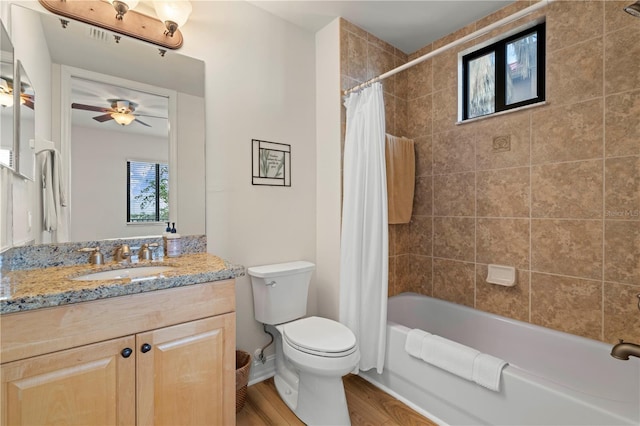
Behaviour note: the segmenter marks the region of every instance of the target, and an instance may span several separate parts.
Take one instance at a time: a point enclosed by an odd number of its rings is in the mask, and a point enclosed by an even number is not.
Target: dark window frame
[[[160,188],[161,174],[161,166],[167,166],[167,164],[150,161],[145,161],[127,160],[127,165],[126,169],[127,177],[127,185],[126,192],[127,196],[126,207],[126,223],[128,224],[153,223],[160,222],[165,218],[160,218],[161,210],[160,206],[161,202]],[[155,218],[153,221],[135,220],[131,220],[131,162],[136,163],[140,163],[153,164],[155,167],[155,201],[154,212]]]
[[[541,22],[524,30],[462,56],[462,121],[471,120],[491,116],[498,113],[545,101],[546,43],[546,22]],[[516,103],[506,104],[506,71],[507,61],[506,46],[514,41],[528,36],[537,32],[537,96]],[[469,63],[475,59],[486,55],[495,51],[495,112],[473,117],[468,117],[469,77]]]

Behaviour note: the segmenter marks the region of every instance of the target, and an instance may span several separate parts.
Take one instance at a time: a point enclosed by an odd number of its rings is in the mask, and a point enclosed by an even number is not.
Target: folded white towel
[[[431,334],[419,329],[413,329],[408,332],[407,337],[405,344],[405,349],[408,354],[412,356],[417,358],[421,358],[421,353],[423,340],[425,336],[430,336]]]
[[[421,357],[424,361],[457,375],[468,380],[472,380],[474,361],[480,352],[472,348],[436,335],[431,335],[424,338],[422,346]]]
[[[507,362],[488,354],[481,353],[474,360],[472,378],[474,382],[491,390],[495,391],[499,391],[500,383],[501,371],[507,364]]]

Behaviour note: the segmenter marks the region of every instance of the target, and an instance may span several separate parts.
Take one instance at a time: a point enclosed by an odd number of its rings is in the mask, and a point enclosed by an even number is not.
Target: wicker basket
[[[252,357],[247,351],[236,350],[236,413],[242,410],[245,404],[247,395],[247,387]]]

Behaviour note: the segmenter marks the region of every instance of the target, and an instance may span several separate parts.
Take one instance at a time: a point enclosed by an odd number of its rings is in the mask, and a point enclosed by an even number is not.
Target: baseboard
[[[251,366],[250,371],[248,385],[250,386],[257,383],[261,382],[275,375],[275,354],[266,357],[266,361],[264,364],[258,360],[254,359]]]

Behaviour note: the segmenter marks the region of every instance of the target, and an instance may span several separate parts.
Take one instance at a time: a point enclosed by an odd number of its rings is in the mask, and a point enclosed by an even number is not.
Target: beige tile
[[[527,166],[521,168],[481,171],[477,173],[477,188],[476,192],[477,208],[477,215],[480,217],[529,217],[530,181],[530,170]]]
[[[615,283],[604,282],[604,341],[611,343],[617,343],[620,338],[626,341],[636,342],[640,341],[640,315],[638,311],[638,299],[637,295],[640,294],[640,286],[632,286]]]
[[[387,42],[377,37],[370,33],[367,33],[367,39],[370,44],[394,56],[395,56],[395,54],[396,48]]]
[[[546,97],[548,102],[555,105],[571,104],[601,96],[603,95],[603,44],[601,38],[595,38],[570,47],[551,52],[547,55],[547,66]]]
[[[475,173],[470,173],[461,173],[441,175],[436,175],[433,177],[434,207],[434,216],[475,216]]]
[[[348,52],[348,44],[349,32],[344,29],[342,22],[347,22],[341,19],[340,24],[340,35],[339,33],[340,41],[340,71],[341,75],[347,75],[348,71],[348,63],[349,59]]]
[[[638,73],[638,57],[640,57],[640,43],[637,42],[640,37],[640,27],[636,26],[627,26],[617,31],[607,34],[605,46],[605,94],[607,95],[632,90],[640,89],[640,73]]]
[[[534,110],[532,114],[532,164],[600,158],[603,156],[603,100],[599,98],[580,103],[556,107],[548,106]]]
[[[488,312],[514,319],[527,322],[529,321],[529,271],[517,270],[516,283],[513,287],[508,287],[492,284],[486,282],[487,274],[487,265],[481,264],[476,264],[476,308]]]
[[[433,232],[432,217],[428,216],[413,216],[410,223],[407,224],[397,225],[396,242],[395,253],[399,255],[408,254],[412,254],[426,256],[431,256],[432,252],[432,236]]]
[[[396,123],[396,99],[394,96],[384,95],[385,119],[385,132],[392,134],[396,134],[395,121]]]
[[[625,27],[630,26],[640,27],[640,20],[637,18],[623,11],[623,8],[634,2],[626,0],[605,0],[605,33],[607,33],[618,30]]]
[[[407,76],[407,97],[409,100],[427,95],[432,92],[432,60],[427,60],[406,70]]]
[[[636,117],[640,117],[640,91],[632,91],[606,97],[605,128],[605,149],[607,157],[608,156],[640,155],[640,123]]]
[[[432,136],[426,136],[424,137],[416,138],[414,141],[415,146],[416,176],[430,176],[432,173],[432,164],[433,160],[432,149]]]
[[[423,256],[411,255],[403,255],[397,257],[396,264],[396,293],[407,292],[413,292],[429,296],[433,295],[432,288],[432,258]]]
[[[602,222],[591,220],[565,220],[533,219],[531,223],[531,269],[535,271],[566,275],[591,279],[602,279]]]
[[[569,47],[577,43],[603,35],[603,20],[604,18],[602,1],[559,1],[551,4],[548,8],[546,27],[547,33],[547,52]]]
[[[605,161],[605,175],[606,179],[605,188],[605,217],[609,219],[640,220],[640,156],[610,158]]]
[[[473,218],[451,217],[435,217],[433,222],[434,236],[433,252],[435,257],[439,257],[467,261],[474,261],[475,255],[475,221]]]
[[[441,132],[451,130],[455,128],[457,120],[457,86],[450,86],[440,90],[438,90],[433,93],[433,126],[434,132]]]
[[[367,80],[382,74],[394,68],[395,66],[395,58],[393,54],[381,48],[374,44],[370,43],[368,45],[367,58]],[[390,94],[395,94],[395,78],[389,78],[382,81],[384,92]]]
[[[408,97],[409,92],[408,69],[399,73],[395,77],[396,81],[395,82],[395,95],[400,98],[406,101]],[[404,64],[407,61],[403,61],[396,57],[395,60],[395,67],[397,67]]]
[[[638,221],[620,221],[606,220],[605,225],[605,280],[635,285],[640,285],[640,227]]]
[[[396,104],[395,111],[396,109],[395,122],[395,132],[399,135],[404,136],[408,135],[407,105],[407,101],[400,98],[396,98]]]
[[[474,306],[474,295],[475,279],[474,264],[435,258],[433,261],[433,296],[437,298],[472,307]]]
[[[432,58],[433,64],[433,88],[436,90],[440,90],[452,86],[457,86],[458,70],[457,59],[458,61],[457,49],[449,49],[437,55]]]
[[[552,164],[532,167],[531,173],[532,211],[532,217],[539,218],[567,218],[594,219],[602,217],[603,194],[603,160],[598,160]]]
[[[463,126],[458,126],[453,130],[434,134],[432,147],[433,151],[433,173],[438,174],[464,172],[475,170],[475,136],[471,128]]]
[[[475,23],[471,23],[473,24],[468,25],[453,32],[437,40],[433,44],[433,49],[435,50],[463,37],[474,32],[476,28]]]
[[[430,95],[427,95],[422,97],[413,99],[407,102],[407,117],[409,117],[407,131],[407,137],[414,139],[420,137],[430,135],[432,130],[432,99]]]
[[[488,264],[498,264],[516,267],[518,269],[529,269],[530,223],[529,219],[479,219],[477,220],[476,233],[476,262]]]
[[[388,275],[388,297],[392,297],[400,292],[397,290],[396,279],[396,262],[397,256],[389,256]]]
[[[470,128],[476,135],[476,149],[477,169],[481,170],[513,167],[528,166],[530,162],[530,146],[531,134],[530,111],[521,111],[487,119],[473,123],[469,123]],[[494,150],[494,138],[508,136],[511,148],[507,151]]]
[[[347,39],[348,46],[347,55],[347,75],[359,82],[364,82],[367,78],[367,40],[352,33],[349,33]]]
[[[405,225],[392,224],[388,224],[388,231],[389,251],[388,255],[393,256],[397,255],[396,250],[396,242],[397,238],[396,237],[398,232],[398,228]]]
[[[367,32],[356,25],[348,21],[343,18],[340,18],[340,24],[341,30],[347,31],[351,33],[355,34],[366,40],[367,38]]]
[[[432,176],[426,176],[424,177],[417,177],[415,184],[413,210],[411,214],[421,216],[432,216]]]
[[[532,273],[531,280],[531,323],[597,340],[602,340],[602,282],[536,273]]]

